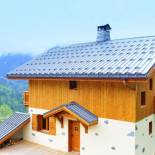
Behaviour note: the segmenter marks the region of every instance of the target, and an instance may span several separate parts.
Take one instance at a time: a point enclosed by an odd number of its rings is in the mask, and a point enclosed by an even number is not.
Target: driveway
[[[31,154],[36,155],[79,155],[79,153],[68,153],[56,150],[54,150],[44,146],[32,143],[25,141],[21,141],[13,145],[5,147],[1,149],[0,150],[0,154],[5,155],[33,155]]]

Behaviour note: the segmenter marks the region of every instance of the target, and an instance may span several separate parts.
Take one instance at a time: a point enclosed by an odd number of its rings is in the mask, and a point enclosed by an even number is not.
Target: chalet
[[[111,28],[109,24],[102,26],[98,26],[97,33],[97,40],[93,42],[75,44],[66,46],[51,48],[46,52],[7,74],[8,79],[28,80],[29,84],[28,90],[24,92],[24,104],[28,109],[30,116],[30,121],[23,129],[23,139],[53,148],[65,151],[76,151],[83,155],[155,155],[155,103],[154,99],[155,93],[155,36],[130,38],[111,40],[110,35]]]

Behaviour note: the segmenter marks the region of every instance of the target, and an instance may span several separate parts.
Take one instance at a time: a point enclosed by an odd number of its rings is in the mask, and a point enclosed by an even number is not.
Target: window
[[[153,121],[149,122],[149,135],[152,134],[152,129],[153,125],[152,127],[152,122]]]
[[[43,118],[43,115],[37,114],[32,114],[32,130],[38,131],[41,132],[52,135],[56,135],[56,119],[55,117]]]
[[[35,130],[39,131],[42,130],[49,130],[49,118],[43,118],[43,115],[38,115],[40,114],[36,115],[38,114],[33,114],[32,117],[32,129]]]
[[[72,89],[77,89],[77,81],[69,81],[69,88]]]
[[[145,92],[141,92],[141,106],[147,105],[146,104],[146,93]]]
[[[46,129],[46,119],[44,117],[42,120],[42,129]]]
[[[42,118],[42,130],[49,130],[49,119],[47,118]]]
[[[151,79],[149,79],[149,90],[152,90],[153,88],[153,80]]]

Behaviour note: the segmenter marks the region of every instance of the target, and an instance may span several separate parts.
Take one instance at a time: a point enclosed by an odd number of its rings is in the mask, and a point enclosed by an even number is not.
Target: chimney
[[[104,42],[110,40],[110,32],[111,28],[109,24],[105,24],[107,25],[99,26],[97,28],[97,40],[95,41],[100,42]]]

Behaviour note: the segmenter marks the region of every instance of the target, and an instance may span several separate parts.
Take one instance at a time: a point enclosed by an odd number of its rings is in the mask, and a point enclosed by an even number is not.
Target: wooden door
[[[79,153],[80,149],[80,123],[77,121],[69,121],[69,151],[78,151]]]

